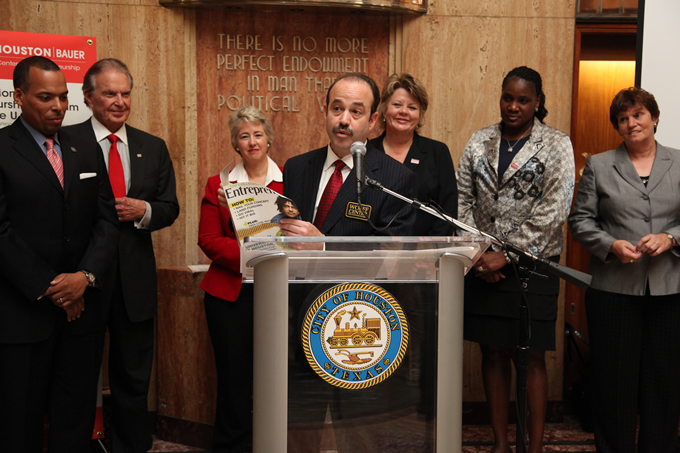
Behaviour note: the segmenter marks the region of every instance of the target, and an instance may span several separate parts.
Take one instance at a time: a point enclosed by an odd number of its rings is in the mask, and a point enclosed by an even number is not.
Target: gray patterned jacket
[[[503,176],[503,180],[498,184],[497,177],[498,157],[501,138],[500,123],[475,132],[468,143],[461,159],[457,172],[459,202],[458,219],[467,224],[524,248],[534,255],[545,257],[561,254],[563,245],[562,226],[568,216],[573,195],[575,175],[573,149],[569,137],[561,131],[545,125],[534,117],[534,126],[529,140],[517,154]],[[463,236],[470,233],[458,232]]]

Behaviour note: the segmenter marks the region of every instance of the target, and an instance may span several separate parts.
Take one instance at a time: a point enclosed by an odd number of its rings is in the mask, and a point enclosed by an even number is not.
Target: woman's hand
[[[506,277],[499,271],[499,270],[507,264],[505,256],[502,252],[489,251],[484,253],[475,264],[475,275],[490,283],[495,283]]]
[[[222,187],[218,187],[218,201],[221,206],[228,209],[229,208],[226,196]]]
[[[649,234],[640,239],[640,240],[636,246],[636,250],[642,254],[646,253],[652,256],[657,256],[664,252],[672,247],[672,241],[664,232],[659,234]]]
[[[489,283],[496,283],[502,279],[506,278],[505,277],[500,271],[492,271],[494,272],[482,273],[476,273],[476,276]]]
[[[643,254],[634,246],[630,242],[623,240],[617,240],[611,245],[610,252],[614,253],[621,262],[625,264],[634,262],[638,260]]]

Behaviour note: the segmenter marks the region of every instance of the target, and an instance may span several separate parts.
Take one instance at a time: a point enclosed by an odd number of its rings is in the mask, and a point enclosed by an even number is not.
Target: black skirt
[[[522,290],[511,264],[506,266],[500,270],[507,277],[495,284],[488,283],[474,275],[474,270],[470,271],[465,279],[465,301],[464,338],[469,341],[494,346],[514,348],[520,343],[520,304],[522,297]],[[556,344],[555,322],[557,318],[557,301],[559,293],[559,278],[546,273],[547,279],[534,275],[530,276],[526,292],[529,310],[529,322],[532,331],[528,347],[538,350],[555,350]],[[525,267],[531,268],[531,263],[523,259],[520,263]],[[560,257],[550,257],[554,262]]]

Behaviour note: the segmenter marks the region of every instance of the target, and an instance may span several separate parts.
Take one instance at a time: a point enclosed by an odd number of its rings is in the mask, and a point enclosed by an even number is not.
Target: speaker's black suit
[[[355,174],[353,169],[346,179],[328,213],[321,230],[323,234],[330,236],[366,236],[373,235],[396,236],[407,236],[412,234],[416,212],[412,209],[403,211],[385,231],[375,231],[367,221],[346,217],[346,207],[349,202],[356,202],[356,193]],[[327,146],[289,159],[283,169],[284,195],[294,200],[298,206],[302,220],[312,222],[323,167],[327,154]],[[415,197],[417,188],[414,174],[400,163],[369,145],[364,160],[364,170],[367,177],[379,182],[388,189],[410,198]],[[371,206],[371,219],[376,226],[384,226],[405,206],[403,202],[383,192],[379,192],[371,188],[365,187],[361,196],[362,204]]]
[[[327,404],[330,408],[338,452],[345,453],[363,451],[379,451],[378,445],[385,439],[377,433],[369,440],[354,437],[355,427],[342,411],[343,404],[350,404],[359,413],[366,413],[374,401],[383,397],[382,390],[377,386],[360,390],[345,390],[330,386],[314,373],[304,359],[299,342],[298,324],[294,322],[291,326],[295,361],[289,365],[290,395],[305,395],[303,404],[292,403],[289,407],[289,420],[294,427],[288,434],[288,450],[303,453],[318,452]],[[355,173],[353,169],[345,180],[330,209],[321,230],[326,236],[412,236],[416,217],[415,210],[387,193],[365,188],[361,195],[362,204],[371,206],[371,219],[376,226],[384,226],[396,215],[394,222],[384,231],[377,231],[366,221],[348,217],[346,211],[348,203],[357,201]],[[302,220],[312,222],[320,180],[327,154],[327,146],[289,159],[284,166],[284,195],[294,200],[298,206]],[[369,144],[364,160],[364,169],[366,176],[381,183],[384,187],[410,198],[415,197],[417,188],[415,174],[398,162]],[[314,295],[327,286],[297,284],[290,287],[289,296],[293,320],[297,320],[306,303],[313,299]]]

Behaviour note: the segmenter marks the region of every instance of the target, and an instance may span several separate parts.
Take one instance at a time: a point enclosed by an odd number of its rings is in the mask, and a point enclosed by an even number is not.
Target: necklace
[[[529,127],[522,135],[519,139],[517,139],[512,145],[508,139],[504,139],[508,144],[508,152],[512,154],[514,146],[521,140],[522,140],[531,129],[533,125],[533,122]]]

